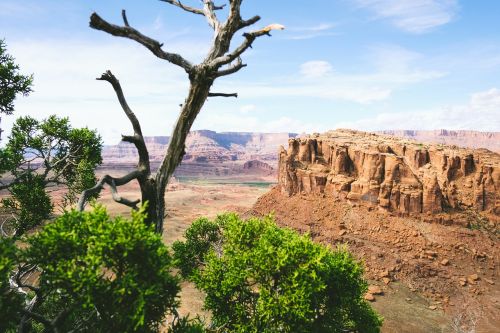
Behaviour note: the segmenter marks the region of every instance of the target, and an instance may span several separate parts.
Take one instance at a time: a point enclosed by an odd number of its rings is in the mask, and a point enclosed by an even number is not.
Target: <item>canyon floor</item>
[[[288,196],[282,194],[271,184],[262,181],[250,182],[219,178],[173,183],[166,194],[167,214],[164,235],[165,242],[170,245],[176,240],[181,239],[184,231],[197,218],[202,216],[213,217],[224,211],[236,211],[245,217],[273,212],[279,224],[311,235],[316,241],[333,246],[337,244],[347,244],[356,257],[365,263],[367,277],[373,292],[373,306],[385,319],[382,331],[387,333],[406,332],[454,332],[451,327],[452,321],[461,318],[464,323],[469,323],[467,316],[478,319],[477,332],[495,332],[500,325],[500,289],[498,283],[499,248],[497,236],[479,226],[469,229],[463,226],[442,225],[415,219],[395,217],[329,198],[324,195]],[[183,283],[182,298],[181,314],[202,314],[203,295],[188,283]],[[113,202],[109,193],[105,193],[100,200],[115,214],[127,214],[127,208]],[[120,194],[128,198],[135,198],[139,193],[136,184],[120,188]]]

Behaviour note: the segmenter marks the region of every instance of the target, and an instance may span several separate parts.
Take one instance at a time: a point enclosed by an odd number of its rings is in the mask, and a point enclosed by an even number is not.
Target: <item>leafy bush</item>
[[[51,186],[62,186],[67,190],[63,202],[63,206],[77,202],[77,195],[83,190],[96,184],[95,169],[102,161],[101,154],[102,142],[100,136],[94,131],[84,128],[72,128],[67,118],[52,116],[40,121],[28,116],[24,116],[17,119],[13,125],[12,132],[5,147],[0,149],[0,173],[8,173],[6,179],[1,179],[0,189],[7,189],[11,195],[7,200],[3,200],[3,205],[14,217],[9,224],[15,231],[15,235],[19,236],[36,226],[40,225],[43,220],[48,218],[53,207],[46,189]]]
[[[3,206],[10,211],[15,212],[16,216],[13,220],[12,225],[16,231],[16,235],[20,235],[33,228],[41,224],[43,220],[48,219],[52,211],[53,207],[49,195],[46,193],[44,179],[39,175],[32,173],[25,173],[19,177],[9,190],[12,196],[7,198],[2,199]]]
[[[41,272],[38,283],[46,301],[39,306],[42,315],[51,318],[66,312],[67,319],[58,324],[62,332],[79,326],[81,331],[104,332],[153,332],[157,330],[165,315],[177,306],[178,280],[170,273],[171,265],[171,258],[160,236],[144,223],[144,209],[133,213],[130,221],[120,217],[112,219],[103,207],[98,207],[90,212],[68,212],[47,226],[38,234],[27,238],[28,247],[23,252],[23,260],[28,263],[36,264]]]
[[[0,113],[8,114],[12,114],[14,110],[14,102],[17,94],[21,94],[27,96],[32,90],[31,88],[33,79],[32,75],[23,75],[19,73],[19,66],[14,62],[15,60],[11,55],[7,53],[5,41],[0,39]]]
[[[271,217],[243,221],[235,214],[220,215],[213,221],[199,219],[185,232],[186,241],[174,243],[174,259],[183,276],[193,281],[197,287],[206,293],[205,307],[212,312],[213,327],[223,327],[226,332],[343,332],[350,330],[361,332],[379,332],[382,320],[363,299],[368,284],[363,280],[363,269],[346,249],[341,247],[333,250],[315,243],[307,236],[302,236],[291,230],[277,227]]]
[[[18,293],[11,289],[9,281],[9,278],[17,259],[17,250],[12,239],[0,237],[0,315],[0,332],[7,332],[14,329],[20,318],[19,309],[22,305],[23,298]]]

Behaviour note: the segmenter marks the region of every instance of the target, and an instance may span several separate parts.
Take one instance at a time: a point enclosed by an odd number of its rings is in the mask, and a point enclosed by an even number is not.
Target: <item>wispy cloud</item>
[[[395,26],[405,31],[418,34],[428,32],[439,26],[446,24],[452,21],[456,16],[459,8],[457,0],[353,0],[359,7],[368,9],[376,14],[376,18],[387,19]]]
[[[464,105],[445,106],[430,110],[424,110],[416,112],[381,113],[373,117],[369,117],[352,122],[343,122],[336,125],[337,128],[351,128],[363,130],[371,130],[407,129],[424,130],[443,129],[458,130],[462,129],[467,130],[500,131],[500,89],[496,88],[492,88],[488,90],[472,94],[468,103]]]
[[[252,104],[247,104],[242,106],[241,106],[239,110],[241,114],[247,114],[251,112],[256,110],[256,105]]]
[[[321,61],[318,60],[314,61],[309,61],[305,63],[303,63],[300,67],[300,72],[304,77],[311,78],[318,78],[323,77],[328,74],[332,72],[332,67],[330,63],[326,61]]]
[[[209,109],[205,113],[200,115],[200,119],[195,127],[199,129],[210,129],[218,131],[227,131],[229,128],[231,131],[252,132],[277,133],[289,132],[302,133],[324,132],[329,129],[324,123],[320,123],[300,120],[285,116],[273,117],[270,115],[264,119],[255,115],[247,115],[235,114],[230,112],[216,113]],[[205,116],[210,113],[210,116]]]
[[[307,61],[299,66],[298,73],[294,73],[286,77],[272,78],[265,82],[232,82],[228,85],[224,86],[222,90],[237,89],[241,95],[250,98],[279,97],[304,97],[353,102],[361,104],[367,104],[388,99],[394,91],[405,86],[444,77],[446,73],[435,70],[420,68],[418,60],[423,59],[422,55],[397,46],[384,45],[371,48],[368,57],[372,67],[361,73],[336,72],[332,70],[333,66],[329,62],[322,60]]]
[[[292,26],[287,29],[291,34],[286,38],[294,40],[299,40],[310,39],[320,37],[336,35],[338,33],[332,30],[336,25],[332,23],[321,23],[316,25],[310,26],[294,27]]]

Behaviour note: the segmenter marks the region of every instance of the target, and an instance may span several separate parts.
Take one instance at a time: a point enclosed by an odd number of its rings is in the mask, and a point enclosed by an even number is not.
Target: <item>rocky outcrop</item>
[[[424,213],[438,213],[448,209],[472,208],[500,213],[500,155],[484,149],[474,150],[441,145],[421,144],[411,140],[348,130],[336,130],[321,135],[317,134],[289,140],[288,150],[281,148],[279,155],[278,180],[281,191],[289,195],[305,192],[326,192],[345,200],[378,207],[384,210],[405,214]]]
[[[252,170],[268,172],[272,172],[274,169],[268,164],[264,162],[257,160],[249,160],[251,161],[246,161],[243,165],[243,169],[246,170]]]

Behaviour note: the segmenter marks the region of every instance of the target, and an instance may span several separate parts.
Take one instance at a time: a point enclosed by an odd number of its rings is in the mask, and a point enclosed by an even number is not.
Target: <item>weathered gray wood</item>
[[[114,36],[123,37],[134,40],[147,48],[156,56],[183,68],[188,75],[190,83],[188,94],[181,108],[180,113],[174,128],[166,154],[156,174],[152,176],[149,161],[149,156],[138,120],[126,102],[123,92],[118,81],[110,71],[103,74],[100,79],[111,83],[116,93],[121,106],[133,126],[134,134],[123,136],[122,140],[133,143],[138,150],[139,156],[138,168],[124,177],[116,178],[106,175],[92,188],[82,192],[79,203],[79,208],[83,209],[86,201],[89,196],[102,190],[105,184],[111,187],[113,196],[116,201],[131,207],[135,207],[139,200],[126,200],[117,194],[117,187],[136,179],[141,187],[141,202],[148,202],[148,212],[147,223],[155,224],[155,229],[158,233],[162,233],[165,214],[165,202],[164,197],[167,185],[176,168],[180,164],[185,153],[185,141],[193,123],[208,97],[237,97],[237,93],[211,93],[210,90],[216,78],[235,73],[247,65],[241,61],[241,56],[252,44],[258,37],[266,35],[273,29],[283,29],[283,26],[276,24],[270,25],[262,29],[243,34],[244,40],[240,46],[230,52],[231,41],[237,31],[252,25],[261,19],[258,15],[244,21],[240,15],[241,0],[229,0],[229,14],[224,23],[220,22],[215,11],[222,9],[226,5],[216,6],[212,0],[202,0],[203,8],[197,8],[185,5],[179,0],[160,0],[182,9],[187,12],[204,16],[214,31],[214,36],[211,48],[206,57],[200,64],[194,65],[178,54],[167,52],[162,49],[163,44],[141,33],[130,26],[125,11],[122,11],[124,26],[120,26],[108,23],[97,14],[93,13],[90,18],[90,27],[99,30],[106,32]]]

